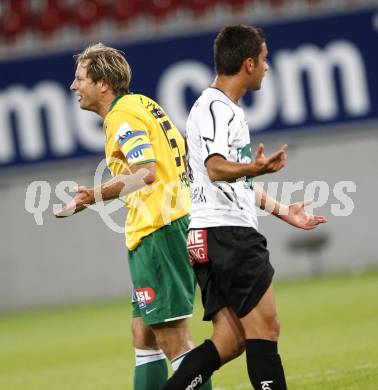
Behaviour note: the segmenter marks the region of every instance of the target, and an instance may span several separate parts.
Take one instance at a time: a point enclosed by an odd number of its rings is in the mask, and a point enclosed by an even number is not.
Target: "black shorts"
[[[275,271],[269,261],[269,253],[266,247],[266,238],[253,228],[226,226],[224,227],[214,227],[203,229],[189,229],[187,246],[189,255],[201,291],[204,310],[204,320],[209,321],[221,309],[226,306],[231,307],[240,319],[248,314],[258,303],[270,285]]]

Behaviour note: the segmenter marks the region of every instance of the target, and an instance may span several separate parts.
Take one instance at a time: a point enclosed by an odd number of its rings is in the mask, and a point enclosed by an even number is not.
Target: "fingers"
[[[266,158],[264,154],[264,146],[261,142],[256,150],[255,161],[263,166],[262,170],[262,174],[276,172],[283,168],[286,164],[287,158],[286,154],[286,150],[288,146],[287,144],[282,145],[280,149],[268,157]]]
[[[313,223],[319,224],[321,223],[325,223],[327,222],[327,218],[325,216],[321,216],[309,214],[307,214],[310,222]],[[313,203],[313,200],[305,200],[297,203],[303,208]]]
[[[327,222],[327,218],[324,216],[320,216],[316,215],[308,214],[309,221],[317,225],[321,223],[325,223]],[[304,208],[305,207],[313,203],[313,200],[305,200],[301,202],[298,202],[299,206]]]
[[[283,168],[286,164],[287,159],[285,154],[283,153],[285,152],[276,152],[275,154],[266,159],[266,162],[267,172],[276,172]]]
[[[313,200],[303,200],[305,201],[301,202],[303,206],[304,207],[305,207],[313,203]]]
[[[282,159],[286,160],[287,158],[286,154],[286,150],[288,146],[287,144],[283,144],[280,149],[276,152],[269,156],[269,159],[273,159],[271,160],[278,159]]]
[[[286,161],[287,159],[286,153],[287,145],[283,145],[278,151],[272,154],[268,157],[268,159],[270,162],[274,162],[275,160],[280,161]]]
[[[77,204],[75,200],[72,200],[72,201],[64,206],[61,211],[59,211],[55,213],[54,214],[56,218],[62,218],[71,216],[80,212],[87,208],[87,207],[91,205],[87,204]]]
[[[61,218],[68,217],[74,214],[76,210],[76,204],[77,206],[75,199],[72,200],[72,201],[67,204],[59,211],[54,214],[56,218]]]
[[[284,154],[286,157],[286,151],[288,147],[288,146],[289,145],[285,144],[283,145],[282,145],[278,151],[277,150],[276,154]]]
[[[328,222],[327,221],[326,217],[322,216],[314,216],[314,219],[317,224],[324,223]]]
[[[312,224],[317,225],[321,223],[325,223],[326,221],[326,219],[325,218],[313,217],[310,222]]]
[[[327,219],[323,216],[316,216],[310,215],[306,225],[306,229],[309,230],[313,229],[320,224],[328,222],[327,221]]]
[[[62,218],[71,216],[81,211],[90,205],[90,202],[88,202],[88,195],[91,190],[88,188],[83,186],[79,186],[73,190],[77,193],[74,198],[70,202],[63,206],[61,210],[54,212],[55,218]]]
[[[255,157],[256,157],[257,160],[258,158],[263,156],[264,154],[264,145],[261,143],[260,143],[256,151]]]
[[[87,192],[88,190],[88,188],[84,186],[79,186],[73,190],[77,193]]]

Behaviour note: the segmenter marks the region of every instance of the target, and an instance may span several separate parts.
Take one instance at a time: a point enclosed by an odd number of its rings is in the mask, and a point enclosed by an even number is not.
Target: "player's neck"
[[[241,82],[239,75],[230,75],[232,76],[224,75],[217,75],[214,81],[211,86],[220,90],[228,96],[235,104],[239,104],[239,101],[242,96],[244,96],[247,91],[245,87]]]
[[[116,97],[114,94],[108,94],[104,95],[102,100],[101,103],[96,111],[96,113],[104,119],[107,115],[110,109],[113,102]]]

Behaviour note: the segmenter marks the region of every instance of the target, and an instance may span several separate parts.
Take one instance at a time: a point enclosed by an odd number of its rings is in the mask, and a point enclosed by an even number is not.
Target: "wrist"
[[[289,213],[289,206],[287,205],[278,203],[275,210],[273,214],[284,221],[286,221],[288,217]]]
[[[248,175],[245,176],[247,176],[254,177],[262,175],[265,173],[262,167],[259,165],[255,163],[250,163],[248,169]]]
[[[97,202],[102,200],[102,191],[101,187],[96,187],[98,188],[94,188],[88,189],[88,192],[89,204],[94,204]]]

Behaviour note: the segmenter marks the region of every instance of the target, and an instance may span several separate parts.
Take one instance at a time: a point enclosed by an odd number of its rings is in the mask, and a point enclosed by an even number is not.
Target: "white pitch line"
[[[305,374],[299,375],[292,375],[285,377],[289,380],[302,379],[336,375],[346,373],[353,371],[360,371],[368,369],[378,368],[378,363],[367,363],[362,365],[346,368],[334,368],[323,371],[310,372]],[[251,389],[251,383],[244,383],[240,384],[230,387],[217,387],[213,390],[242,390]]]

